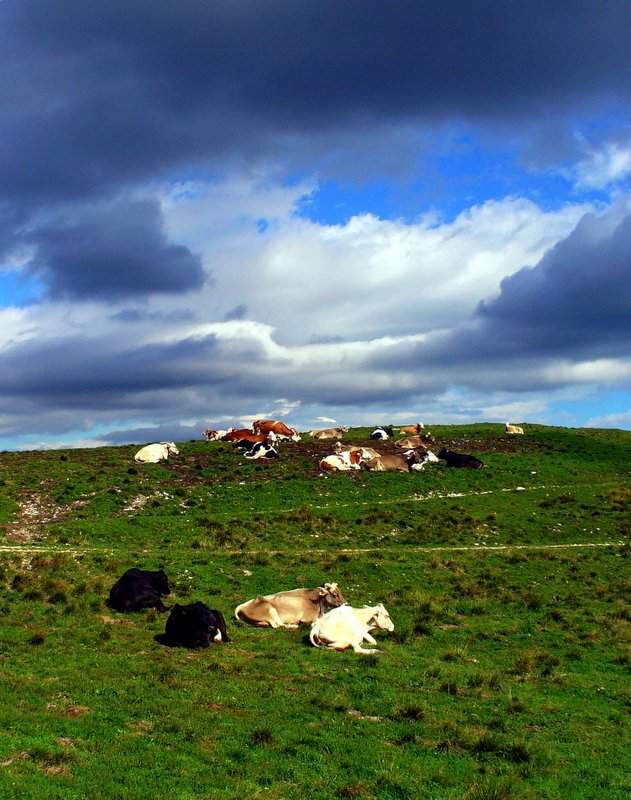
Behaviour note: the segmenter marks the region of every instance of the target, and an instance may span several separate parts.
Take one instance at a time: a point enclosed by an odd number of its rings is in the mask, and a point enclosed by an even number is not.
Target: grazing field
[[[180,455],[167,465],[136,465],[133,447],[0,454],[0,797],[121,800],[225,798],[328,800],[332,798],[514,800],[538,798],[623,800],[631,794],[631,433],[528,426],[526,436],[508,437],[498,425],[432,426],[440,445],[479,456],[488,467],[474,472],[431,465],[419,474],[355,473],[320,476],[316,463],[333,445],[308,441],[283,444],[278,463],[248,462],[223,443],[179,443]],[[377,634],[381,654],[364,656],[313,649],[304,630],[252,629],[233,620],[234,605],[256,594],[321,583],[335,580],[353,606],[383,601],[395,624],[394,634]],[[173,592],[167,603],[201,600],[225,613],[233,642],[198,651],[164,648],[152,638],[164,629],[165,617],[153,611],[122,615],[105,607],[109,586],[130,566],[167,570]],[[367,429],[353,429],[346,441],[366,441]]]

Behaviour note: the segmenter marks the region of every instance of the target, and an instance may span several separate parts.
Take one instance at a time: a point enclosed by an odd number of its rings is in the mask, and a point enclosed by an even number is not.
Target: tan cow
[[[343,453],[351,453],[358,452],[361,460],[369,460],[374,458],[378,458],[382,455],[380,452],[370,447],[351,445],[344,445],[338,441],[335,446],[335,453],[339,455]]]
[[[427,433],[408,437],[396,441],[395,446],[407,449],[421,447],[423,448],[430,444],[435,444],[435,440],[431,433]]]
[[[342,426],[342,427],[314,430],[309,431],[309,435],[318,440],[341,439],[345,433],[349,430],[347,427]]]
[[[506,421],[505,426],[505,432],[512,435],[519,434],[524,435],[524,430],[522,426],[513,425]]]
[[[424,463],[428,460],[427,451],[421,454],[412,449],[400,455],[396,454],[382,454],[377,458],[368,460],[362,462],[362,468],[369,471],[393,471],[402,472],[419,471],[423,469]]]
[[[336,583],[325,583],[324,586],[311,589],[295,589],[257,597],[241,604],[235,609],[235,617],[239,620],[255,626],[276,628],[280,627],[295,628],[302,623],[312,623],[323,613],[329,609],[345,604],[345,600]]]
[[[416,434],[420,434],[424,427],[424,423],[419,423],[412,425],[402,426],[398,428],[400,434],[405,434],[403,433]]]
[[[252,423],[253,432],[257,434],[268,434],[273,432],[277,437],[281,439],[285,438],[290,439],[295,442],[301,441],[301,436],[297,430],[288,426],[283,422],[275,420],[257,420]]]

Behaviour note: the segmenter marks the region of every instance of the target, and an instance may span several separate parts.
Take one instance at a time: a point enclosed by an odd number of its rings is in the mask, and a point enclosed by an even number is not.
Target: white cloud
[[[631,175],[631,141],[627,142],[609,141],[599,148],[589,149],[584,158],[577,166],[575,175],[576,187],[580,189],[603,189],[615,183],[622,181]]]
[[[628,411],[615,413],[591,418],[585,423],[586,427],[607,428],[614,428],[631,429],[631,408]]]

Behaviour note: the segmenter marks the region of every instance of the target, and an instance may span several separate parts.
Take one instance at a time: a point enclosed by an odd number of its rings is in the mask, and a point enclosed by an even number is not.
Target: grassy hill
[[[320,476],[316,462],[332,445],[308,441],[284,444],[279,463],[248,462],[223,443],[182,442],[180,456],[167,465],[136,465],[133,447],[0,454],[0,797],[124,800],[216,798],[317,799],[333,798],[515,800],[522,798],[627,798],[631,792],[630,675],[631,432],[528,426],[526,437],[505,437],[502,425],[432,426],[440,444],[480,456],[488,468],[469,472],[434,465],[412,474],[358,473]],[[304,631],[251,629],[234,621],[232,608],[255,594],[336,580],[352,605],[383,601],[395,622],[394,634],[378,635],[381,654],[368,657],[316,650],[309,645]],[[152,611],[122,616],[104,606],[108,588],[130,566],[166,569],[174,593],[167,602],[201,600],[226,614],[233,643],[198,652],[166,649],[153,640],[166,619]],[[353,429],[347,441],[366,441],[367,429]]]

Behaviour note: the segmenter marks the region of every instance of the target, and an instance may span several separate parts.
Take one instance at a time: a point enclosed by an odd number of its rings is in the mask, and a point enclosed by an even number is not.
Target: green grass
[[[221,443],[182,443],[180,457],[168,466],[134,465],[132,448],[0,454],[0,615],[0,797],[77,799],[326,798],[517,800],[521,798],[623,799],[631,793],[631,636],[631,433],[529,426],[525,437],[504,437],[498,425],[432,427],[442,444],[481,456],[488,468],[470,472],[429,466],[421,474],[317,474],[316,444],[285,445],[279,464],[252,464]],[[336,579],[350,603],[384,602],[396,626],[392,635],[378,635],[381,654],[367,657],[316,650],[308,645],[306,630],[256,630],[234,622],[232,608],[254,594]],[[153,640],[166,619],[152,611],[122,616],[105,607],[108,588],[124,569],[135,566],[166,569],[175,592],[169,602],[199,599],[225,612],[233,643],[198,652],[165,649]],[[368,430],[353,429],[348,441],[363,441]],[[549,545],[604,544],[608,546],[549,549]]]

